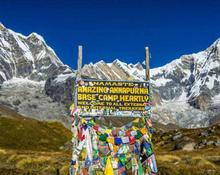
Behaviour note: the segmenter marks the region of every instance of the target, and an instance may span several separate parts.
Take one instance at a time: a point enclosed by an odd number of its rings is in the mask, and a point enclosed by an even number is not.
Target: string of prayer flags
[[[151,112],[150,111],[152,102],[148,101],[144,102],[145,107],[144,108],[143,115],[139,118],[134,118],[134,120],[120,127],[106,126],[97,122],[100,118],[90,116],[86,117],[81,115],[81,109],[78,109],[74,104],[70,107],[72,119],[72,128],[73,136],[72,140],[73,144],[72,161],[71,159],[70,175],[118,175],[123,175],[131,173],[135,175],[143,175],[145,174],[152,175],[158,172],[151,139],[153,132],[151,116]],[[78,78],[76,81],[76,87],[78,82],[80,86],[86,84]],[[104,110],[108,112],[109,108]]]

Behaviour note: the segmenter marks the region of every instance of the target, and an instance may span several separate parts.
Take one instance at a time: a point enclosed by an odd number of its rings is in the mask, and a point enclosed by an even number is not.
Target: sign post
[[[149,67],[149,48],[145,47],[146,81],[141,82],[139,81],[119,81],[113,80],[109,81],[103,80],[97,80],[81,79],[82,57],[82,46],[78,46],[78,53],[77,70],[75,86],[74,100],[74,104],[71,108],[73,141],[73,150],[70,171],[70,175],[87,174],[102,174],[109,175],[124,174],[126,171],[129,174],[139,174],[140,169],[143,174],[157,174],[157,169],[156,162],[153,150],[151,139],[153,131],[151,117],[151,105],[149,87],[150,76]],[[102,117],[114,118],[114,122],[121,122],[122,117],[133,117],[132,121],[127,121],[120,127],[105,125],[103,123]]]
[[[77,80],[81,78],[81,74],[82,62],[82,47],[80,44],[78,47],[78,55],[77,64],[76,79]],[[76,108],[77,106],[77,85],[75,81],[74,96],[74,104]]]
[[[145,58],[146,72],[146,81],[149,81],[150,79],[150,73],[149,60],[149,48],[147,47],[145,47]]]
[[[81,73],[82,63],[82,47],[80,44],[78,47],[78,56],[77,67],[77,71],[78,77],[81,77]]]

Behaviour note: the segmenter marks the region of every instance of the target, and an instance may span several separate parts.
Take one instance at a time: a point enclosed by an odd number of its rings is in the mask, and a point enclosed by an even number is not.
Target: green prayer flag
[[[104,141],[106,141],[107,137],[107,135],[106,134],[102,134],[99,136],[99,140]]]
[[[138,175],[144,175],[144,171],[141,163],[139,159],[138,164]]]

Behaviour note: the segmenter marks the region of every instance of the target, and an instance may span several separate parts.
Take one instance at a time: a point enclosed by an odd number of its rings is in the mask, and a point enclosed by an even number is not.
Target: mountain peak
[[[5,28],[5,27],[0,21],[0,30],[6,29]]]
[[[138,62],[134,65],[137,69],[142,70],[144,69],[141,63],[139,62]]]
[[[214,48],[220,48],[220,38],[219,38],[215,40],[210,46],[206,48],[207,49],[203,51],[208,52],[209,52]]]
[[[7,80],[9,80],[15,77],[29,78],[29,79],[37,81],[43,81],[50,77],[54,74],[66,72],[64,71],[69,68],[63,64],[57,56],[55,52],[48,46],[42,36],[34,32],[27,36],[25,36],[20,33],[15,32],[12,30],[5,27],[0,22],[0,44],[2,51],[0,54],[1,59],[0,64],[1,69],[0,72],[0,84]]]
[[[218,38],[217,39],[215,42],[220,42],[220,37]]]
[[[102,60],[101,60],[96,63],[97,64],[104,64],[106,63]]]
[[[40,35],[34,32],[33,31],[30,35],[29,34],[27,38],[33,38],[44,43],[46,43],[43,37]]]
[[[219,38],[213,43],[218,47],[220,47],[220,38]]]
[[[115,59],[113,62],[113,64],[118,64],[116,63],[121,64],[124,63],[118,59]]]

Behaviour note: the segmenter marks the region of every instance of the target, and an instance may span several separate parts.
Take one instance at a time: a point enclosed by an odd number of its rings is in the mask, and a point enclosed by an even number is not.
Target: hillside
[[[57,122],[46,122],[40,121],[22,116],[14,111],[9,109],[5,107],[0,106],[0,148],[7,149],[25,150],[40,151],[59,151],[66,142],[70,140],[71,136],[70,130],[65,129],[63,125]]]
[[[10,174],[15,175],[23,175],[29,173],[33,175],[54,175],[59,169],[60,175],[66,175],[68,172],[68,168],[71,158],[71,147],[70,145],[71,135],[70,131],[65,128],[60,124],[56,122],[44,122],[24,117],[9,109],[4,107],[0,107],[0,159],[0,175],[6,175]],[[210,175],[217,175],[220,170],[220,136],[220,125],[216,125],[208,128],[192,129],[181,129],[174,125],[165,126],[160,124],[154,123],[155,129],[153,140],[159,169],[161,175],[177,175],[181,174],[186,175],[201,175],[205,174]],[[128,121],[124,120],[113,119],[112,122],[122,125]],[[108,123],[109,119],[104,122]]]
[[[201,175],[205,174],[210,175],[218,175],[220,171],[220,124],[206,128],[190,129],[168,129],[163,127],[157,128],[155,130],[153,141],[155,145],[154,148],[156,153],[157,159],[158,164],[161,175]]]

